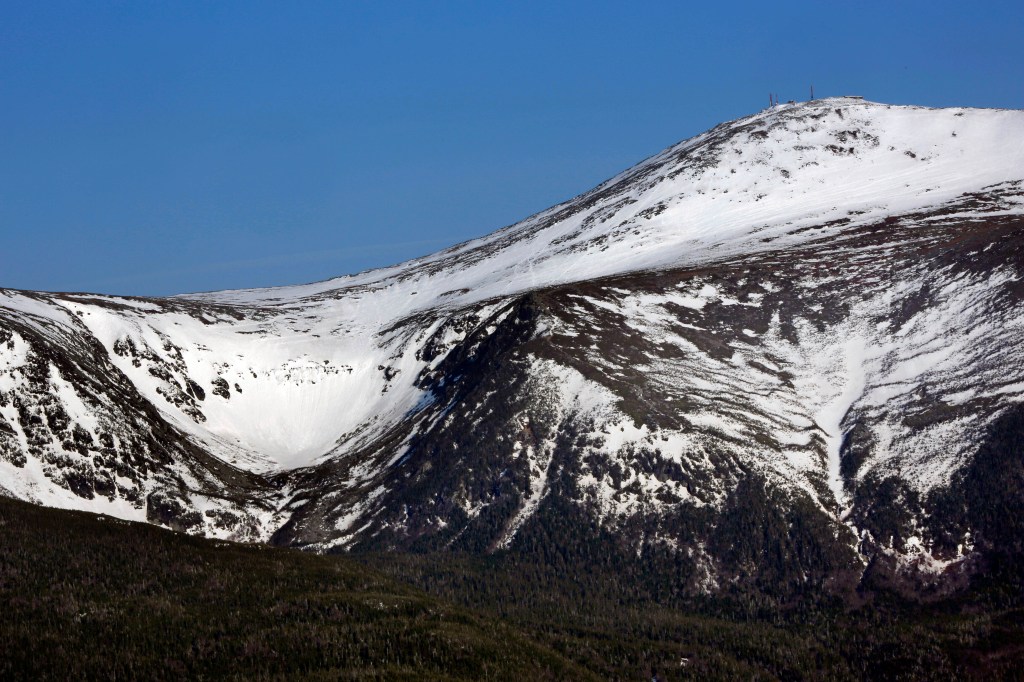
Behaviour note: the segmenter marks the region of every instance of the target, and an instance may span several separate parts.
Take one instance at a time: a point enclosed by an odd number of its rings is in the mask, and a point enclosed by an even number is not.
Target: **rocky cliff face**
[[[1020,549],[1023,537],[999,517],[1021,507],[1021,407],[1024,385],[1024,113],[920,109],[836,99],[773,108],[680,143],[585,194],[491,235],[400,266],[305,286],[153,299],[0,291],[0,485],[7,494],[45,504],[94,510],[198,533],[332,550],[374,548],[480,552],[524,551],[627,562],[675,575],[681,589],[700,594],[737,583],[775,590],[811,585],[842,590],[871,579],[926,593],[953,589],[993,551]]]

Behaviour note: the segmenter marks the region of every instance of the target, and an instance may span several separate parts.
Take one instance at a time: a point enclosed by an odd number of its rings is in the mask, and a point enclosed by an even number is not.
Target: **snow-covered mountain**
[[[674,145],[585,194],[482,238],[393,267],[302,286],[219,292],[155,299],[0,290],[0,493],[48,505],[90,510],[209,535],[298,545],[320,550],[366,547],[489,551],[554,543],[565,534],[609,538],[630,555],[667,557],[688,570],[690,589],[712,591],[729,581],[765,579],[769,550],[788,575],[826,580],[878,570],[924,582],[957,574],[996,539],[975,488],[997,472],[1024,395],[1024,112],[892,106],[838,98],[777,106]]]

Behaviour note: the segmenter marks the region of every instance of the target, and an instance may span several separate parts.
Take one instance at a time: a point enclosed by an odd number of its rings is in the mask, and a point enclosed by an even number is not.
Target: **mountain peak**
[[[1024,146],[1006,141],[1024,139],[1024,111],[972,109],[935,109],[874,103],[850,96],[774,106],[678,143],[579,196],[491,234],[400,265],[309,285],[194,295],[195,299],[231,303],[280,303],[321,295],[344,296],[347,291],[359,296],[368,289],[400,292],[392,309],[402,314],[439,305],[460,305],[530,289],[630,272],[695,264],[792,245],[827,232],[827,228],[809,230],[812,226],[864,223],[949,202],[993,184],[1024,179]],[[414,289],[416,300],[403,300]]]

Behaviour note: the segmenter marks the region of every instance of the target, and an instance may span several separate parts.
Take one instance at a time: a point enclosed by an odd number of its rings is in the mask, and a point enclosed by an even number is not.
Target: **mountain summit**
[[[492,234],[401,265],[301,286],[205,293],[158,299],[0,290],[0,493],[42,504],[101,512],[213,536],[303,546],[320,550],[363,548],[482,552],[559,550],[583,556],[599,547],[663,566],[693,592],[712,592],[727,584],[843,586],[870,578],[931,590],[953,586],[991,551],[1024,541],[1024,529],[1002,521],[995,510],[1020,507],[1024,409],[1024,111],[912,108],[834,98],[776,106],[679,143],[581,195]]]

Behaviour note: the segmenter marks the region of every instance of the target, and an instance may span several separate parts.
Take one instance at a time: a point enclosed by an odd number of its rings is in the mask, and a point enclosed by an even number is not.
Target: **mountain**
[[[1024,552],[1024,333],[1024,112],[889,106],[849,97],[776,106],[683,141],[579,196],[477,240],[396,266],[301,286],[195,294],[164,299],[0,290],[0,494],[49,506],[86,510],[215,537],[303,547],[315,551],[524,552],[671,576],[672,589],[694,596],[744,586],[781,593],[811,589],[846,592],[870,582],[929,596],[959,588],[998,552]]]

